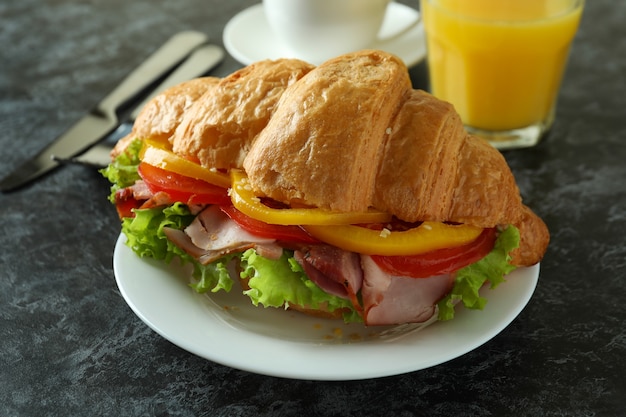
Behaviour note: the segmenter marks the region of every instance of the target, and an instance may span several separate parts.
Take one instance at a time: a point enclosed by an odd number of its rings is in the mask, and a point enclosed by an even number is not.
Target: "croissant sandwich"
[[[522,203],[517,184],[503,156],[487,143],[468,134],[453,106],[411,86],[406,66],[395,56],[379,51],[367,50],[336,57],[316,67],[296,59],[257,62],[221,79],[210,77],[195,79],[165,91],[145,106],[128,136],[120,141],[112,153],[112,163],[102,172],[113,183],[111,198],[118,210],[128,245],[139,255],[169,261],[176,257],[193,265],[192,287],[199,292],[231,291],[237,284],[254,305],[295,309],[306,313],[375,325],[429,322],[454,318],[455,307],[482,308],[485,302],[478,292],[483,285],[497,286],[513,269],[539,263],[546,250],[550,236],[544,222]]]

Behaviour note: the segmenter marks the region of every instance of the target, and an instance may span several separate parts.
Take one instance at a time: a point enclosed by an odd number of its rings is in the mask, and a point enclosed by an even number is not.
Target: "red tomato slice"
[[[276,225],[268,224],[264,222],[250,217],[241,212],[231,205],[223,205],[220,209],[241,227],[245,230],[255,235],[262,237],[274,238],[274,239],[285,242],[306,243],[319,243],[319,241],[310,235],[299,226]]]
[[[165,170],[143,162],[138,165],[138,172],[150,190],[154,193],[161,191],[167,193],[173,201],[189,204],[230,204],[230,198],[227,193],[227,189],[208,183],[204,181]]]
[[[483,231],[476,240],[466,245],[454,248],[440,249],[420,255],[408,256],[389,256],[371,255],[372,259],[376,262],[381,269],[387,273],[399,276],[407,276],[415,278],[424,278],[453,272],[481,259],[489,253],[493,248],[496,238],[496,228],[491,228]]]
[[[120,219],[127,217],[134,217],[134,213],[132,210],[140,207],[142,202],[136,200],[131,196],[128,198],[116,198],[115,204],[118,215]]]

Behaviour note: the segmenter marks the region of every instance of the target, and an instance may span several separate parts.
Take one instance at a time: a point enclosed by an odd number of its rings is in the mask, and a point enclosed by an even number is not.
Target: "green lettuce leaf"
[[[293,257],[293,252],[285,250],[281,258],[277,260],[267,259],[257,254],[255,250],[250,249],[242,254],[241,261],[242,270],[241,277],[249,279],[248,284],[250,289],[243,292],[249,297],[255,306],[261,304],[265,307],[280,307],[291,304],[317,309],[322,307],[332,312],[338,309],[345,309],[343,316],[345,322],[362,321],[349,300],[326,293],[306,276],[305,272]]]
[[[194,258],[186,253],[167,238],[163,230],[166,227],[182,230],[190,224],[195,217],[189,210],[187,206],[181,203],[175,203],[170,206],[135,210],[135,218],[124,218],[122,222],[122,231],[127,237],[127,244],[139,257],[149,257],[169,263],[177,257],[184,263],[190,263],[193,267],[193,275],[195,282],[189,285],[196,291],[202,293],[209,291],[214,292],[221,290],[230,291],[233,283],[228,271],[228,264],[235,255],[226,256],[208,265],[202,265]]]
[[[504,276],[517,268],[510,264],[511,257],[510,252],[519,246],[520,237],[519,230],[515,227],[510,225],[500,233],[492,250],[486,257],[457,271],[455,281],[451,292],[438,303],[439,311],[438,320],[451,320],[454,316],[454,306],[461,301],[466,308],[475,309],[483,309],[487,300],[479,295],[479,291],[486,281],[490,281],[490,288],[494,288],[505,281]]]
[[[109,199],[112,203],[115,203],[115,193],[119,190],[134,184],[140,177],[137,171],[137,167],[140,162],[139,154],[143,143],[140,139],[136,139],[131,142],[126,150],[119,155],[105,168],[99,172],[112,183]]]
[[[122,232],[127,236],[127,245],[138,255],[142,257],[150,257],[159,260],[164,260],[169,263],[178,252],[185,253],[168,240],[162,228],[169,227],[181,230],[188,226],[193,220],[195,216],[191,214],[187,206],[181,203],[176,203],[170,206],[158,207],[147,209],[138,209],[134,211],[135,217],[127,217],[122,220]]]

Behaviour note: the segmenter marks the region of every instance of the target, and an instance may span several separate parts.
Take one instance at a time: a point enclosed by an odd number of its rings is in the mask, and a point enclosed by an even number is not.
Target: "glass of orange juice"
[[[556,100],[572,42],[582,14],[584,0],[421,0],[421,8],[426,34],[431,92],[437,97],[453,104],[469,132],[486,139],[499,149],[522,148],[536,145],[550,128],[554,119]]]

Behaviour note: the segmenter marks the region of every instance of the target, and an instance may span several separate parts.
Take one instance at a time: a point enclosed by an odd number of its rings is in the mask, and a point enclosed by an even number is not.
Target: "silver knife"
[[[202,76],[208,73],[224,59],[224,50],[218,45],[207,44],[195,49],[187,59],[182,63],[131,112],[129,120],[118,127],[116,131],[112,133],[104,140],[100,141],[86,151],[71,158],[62,158],[54,155],[54,158],[63,163],[75,163],[97,167],[104,167],[111,162],[110,155],[110,151],[117,141],[128,133],[129,133],[132,127],[132,123],[146,104],[153,98],[160,93],[171,87],[188,80]]]
[[[34,157],[21,165],[10,174],[0,181],[0,190],[9,191],[22,186],[58,166],[59,162],[50,156],[55,155],[62,158],[70,158],[81,153],[103,137],[115,129],[119,124],[118,111],[141,94],[189,55],[191,51],[208,41],[208,37],[204,33],[193,31],[185,31],[172,36],[169,40],[123,80],[120,85],[105,97],[97,106],[44,149]]]

